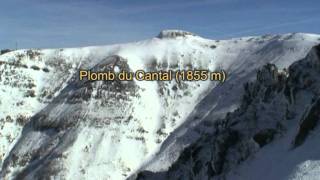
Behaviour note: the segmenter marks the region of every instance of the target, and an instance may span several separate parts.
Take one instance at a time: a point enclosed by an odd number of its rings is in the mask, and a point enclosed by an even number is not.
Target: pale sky
[[[204,37],[214,39],[226,39],[232,37],[236,37],[269,34],[280,34],[292,32],[320,33],[320,0],[314,0],[191,0],[101,0],[1,0],[0,7],[0,49],[7,48],[15,48],[16,42],[19,48],[46,48],[73,47],[121,43],[141,40],[155,37],[162,29],[180,29],[190,31]]]

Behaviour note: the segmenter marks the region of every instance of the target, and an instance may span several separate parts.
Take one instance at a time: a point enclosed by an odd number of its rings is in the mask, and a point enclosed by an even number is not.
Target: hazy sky
[[[14,48],[17,41],[18,48],[40,48],[71,47],[129,42],[150,38],[157,35],[162,29],[181,29],[193,32],[204,37],[215,39],[223,39],[234,37],[278,33],[297,32],[320,33],[320,0],[197,0],[103,0],[1,0],[0,5],[0,48]]]

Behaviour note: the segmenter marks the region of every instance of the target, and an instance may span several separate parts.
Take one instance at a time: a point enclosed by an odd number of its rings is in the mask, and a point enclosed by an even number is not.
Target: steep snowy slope
[[[306,58],[291,65],[288,71],[280,71],[274,64],[268,64],[258,71],[256,81],[245,84],[244,88],[245,90],[240,107],[235,111],[227,115],[225,119],[216,121],[211,128],[211,133],[205,134],[196,142],[184,150],[178,160],[166,171],[158,173],[154,173],[146,171],[139,174],[138,179],[249,179],[318,179],[320,175],[320,158],[318,140],[320,131],[318,124],[320,116],[320,44],[312,49]]]
[[[285,103],[288,105],[286,113],[286,117],[283,118],[289,122],[282,122],[283,124],[290,123],[278,140],[274,142],[262,149],[251,159],[247,162],[242,164],[239,168],[232,171],[228,176],[229,179],[281,179],[300,180],[319,179],[320,175],[320,150],[319,141],[320,129],[319,127],[320,113],[320,45],[313,48],[306,58],[293,64],[288,71],[290,72],[286,87],[288,91],[284,92],[291,96],[286,98],[289,100]]]
[[[184,123],[177,129],[165,140],[155,158],[144,164],[143,169],[157,172],[167,170],[170,166],[178,157],[182,149],[194,142],[205,133],[212,132],[212,128],[208,128],[206,123],[198,124],[201,122],[209,122],[209,126],[213,122],[224,117],[227,112],[231,112],[238,107],[243,93],[243,84],[247,82],[255,79],[257,70],[267,63],[274,63],[281,69],[287,67],[295,61],[303,58],[308,52],[312,46],[319,42],[319,36],[308,35],[304,34],[289,34],[281,36],[267,36],[255,38],[259,40],[252,42],[252,38],[242,38],[228,41],[223,44],[225,48],[217,52],[217,59],[220,59],[221,66],[226,69],[229,74],[228,80],[224,83],[211,89],[207,96],[201,100],[187,118]]]
[[[156,171],[167,169],[178,157],[181,150],[206,132],[206,126],[199,128],[198,123],[209,118],[213,121],[223,117],[225,113],[233,110],[239,106],[242,83],[254,79],[255,70],[268,62],[277,64],[280,68],[289,66],[293,62],[305,56],[312,46],[319,42],[320,36],[305,34],[290,34],[279,36],[252,37],[218,41],[205,39],[187,32],[179,31],[163,31],[157,38],[129,44],[96,47],[44,50],[19,50],[0,56],[0,129],[0,152],[1,178],[16,179],[54,176],[69,179],[94,179],[102,177],[106,179],[124,179],[133,174],[139,169],[150,169]],[[84,82],[78,80],[78,70],[92,68],[100,70],[113,68],[116,63],[120,68],[134,71],[140,69],[151,70],[206,69],[212,70],[223,69],[228,72],[229,79],[222,85],[215,82],[185,82],[178,84],[174,81],[170,82],[148,82],[144,81],[122,82]]]

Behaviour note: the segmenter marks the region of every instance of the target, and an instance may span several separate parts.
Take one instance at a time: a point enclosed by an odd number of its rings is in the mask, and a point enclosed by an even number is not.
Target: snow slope
[[[143,180],[150,179],[237,179],[241,180],[252,179],[275,179],[279,180],[290,179],[318,179],[319,175],[319,146],[317,142],[319,137],[320,103],[320,44],[312,49],[305,58],[292,64],[286,71],[279,70],[274,64],[268,64],[264,66],[257,72],[256,80],[245,84],[241,104],[235,111],[228,113],[226,117],[211,124],[210,128],[210,132],[201,135],[199,139],[183,150],[179,158],[167,170],[155,173],[146,170],[138,174],[135,178]]]
[[[180,31],[163,31],[158,37],[148,40],[132,43],[108,46],[61,49],[29,50],[14,51],[0,56],[0,155],[1,177],[7,179],[22,178],[31,179],[51,176],[64,179],[124,179],[142,169],[158,171],[167,169],[178,157],[183,148],[195,141],[206,131],[206,127],[200,127],[201,130],[192,128],[204,120],[214,121],[238,107],[243,83],[252,80],[257,69],[268,62],[274,63],[281,68],[287,67],[295,61],[303,58],[314,45],[320,42],[318,35],[302,34],[271,35],[259,37],[250,37],[216,41],[202,38],[191,33]],[[135,81],[130,83],[120,82],[80,82],[77,77],[78,70],[87,68],[108,69],[113,63],[119,63],[119,67],[134,71],[139,69],[150,70],[207,69],[212,71],[221,68],[228,72],[229,78],[223,85],[212,82],[184,82],[178,85],[175,81],[169,82],[155,82]]]
[[[305,59],[295,63],[291,67],[291,79],[289,74],[288,86],[293,86],[292,91],[294,93],[293,97],[294,101],[290,103],[288,108],[290,113],[289,121],[291,125],[287,126],[286,132],[278,139],[264,148],[247,161],[238,168],[232,171],[228,176],[229,179],[272,179],[279,180],[283,179],[298,180],[318,179],[320,175],[320,156],[319,152],[320,148],[318,144],[320,132],[319,126],[320,114],[320,103],[319,99],[320,81],[320,45],[312,49]]]

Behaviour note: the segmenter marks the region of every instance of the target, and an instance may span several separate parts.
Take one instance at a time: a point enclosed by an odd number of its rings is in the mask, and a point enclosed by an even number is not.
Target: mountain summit
[[[161,39],[166,38],[172,38],[181,37],[192,36],[196,36],[196,35],[190,32],[181,30],[165,30],[161,31],[157,37]]]

